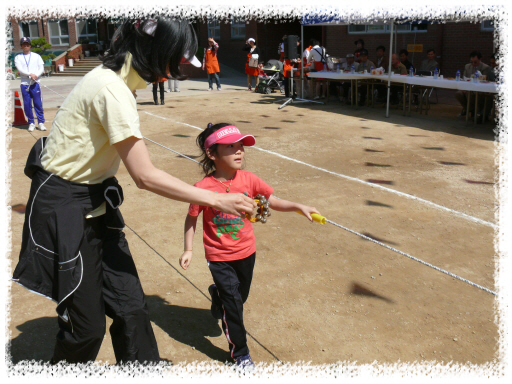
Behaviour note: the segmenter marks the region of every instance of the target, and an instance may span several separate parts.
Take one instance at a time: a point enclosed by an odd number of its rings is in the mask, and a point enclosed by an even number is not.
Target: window
[[[68,23],[67,19],[50,19],[48,21],[50,44],[55,45],[68,45],[70,44],[69,40]]]
[[[481,23],[481,30],[486,31],[494,31],[495,27],[494,26],[494,20],[486,20]]]
[[[82,17],[77,17],[76,20],[77,35],[77,39],[78,43],[82,43],[84,40],[88,40],[90,44],[91,43],[98,43],[97,28],[97,22],[95,19]]]
[[[25,21],[21,21],[19,22],[20,32],[21,37],[27,37],[32,39],[34,38],[38,38],[39,36],[38,21],[36,20],[29,20]]]
[[[245,20],[240,20],[242,19],[232,17],[231,22],[231,37],[232,39],[236,39],[240,38],[241,39],[245,39]]]
[[[369,34],[390,33],[391,29],[391,24],[369,24],[365,25],[357,24],[352,24],[348,26],[348,30],[349,34]],[[427,32],[427,23],[419,23],[417,24],[395,24],[395,30],[399,33]]]
[[[114,18],[116,19],[111,19],[108,21],[107,28],[108,40],[110,41],[112,38],[117,29],[122,25],[123,21],[123,19],[121,18]]]
[[[220,39],[220,24],[218,20],[213,20],[208,22],[208,37],[212,37],[217,40]],[[244,34],[245,36],[245,32],[244,30]],[[245,25],[244,28],[245,30]]]

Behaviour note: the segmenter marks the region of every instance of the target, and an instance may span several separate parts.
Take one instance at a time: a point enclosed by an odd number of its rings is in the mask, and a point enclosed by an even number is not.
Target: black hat
[[[26,37],[22,37],[20,41],[20,45],[22,45],[24,43],[29,43],[30,45],[31,41],[30,38]]]
[[[363,55],[368,56],[368,50],[365,49],[361,49],[360,52],[361,57]]]

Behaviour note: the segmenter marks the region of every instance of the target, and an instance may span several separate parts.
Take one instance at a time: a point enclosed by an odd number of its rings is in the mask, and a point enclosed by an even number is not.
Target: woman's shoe
[[[251,91],[252,89],[250,85],[248,88],[248,91]]]
[[[154,104],[156,105],[160,104],[158,102],[158,100],[154,100]]]
[[[160,103],[162,105],[164,105],[165,104],[163,98]]]

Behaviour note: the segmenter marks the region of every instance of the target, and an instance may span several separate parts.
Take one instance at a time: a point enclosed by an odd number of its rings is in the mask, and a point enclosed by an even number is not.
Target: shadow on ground
[[[11,354],[11,359],[12,363],[16,364],[24,360],[33,360],[47,362],[52,358],[55,342],[55,338],[58,331],[58,327],[57,316],[53,317],[46,317],[30,320],[16,327],[22,333],[12,340],[8,349]]]
[[[172,338],[180,343],[188,345],[212,359],[223,363],[231,360],[229,352],[212,344],[206,337],[217,337],[222,335],[222,331],[217,320],[212,317],[209,309],[202,309],[172,305],[168,301],[161,297],[156,295],[152,295],[146,297],[150,313],[151,320]]]

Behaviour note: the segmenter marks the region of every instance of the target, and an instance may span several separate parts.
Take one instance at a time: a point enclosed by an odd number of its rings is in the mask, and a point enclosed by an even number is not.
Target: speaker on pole
[[[284,41],[284,54],[285,59],[289,59],[292,60],[298,58],[297,47],[297,42],[299,41],[299,37],[296,35],[288,35],[286,39]]]

